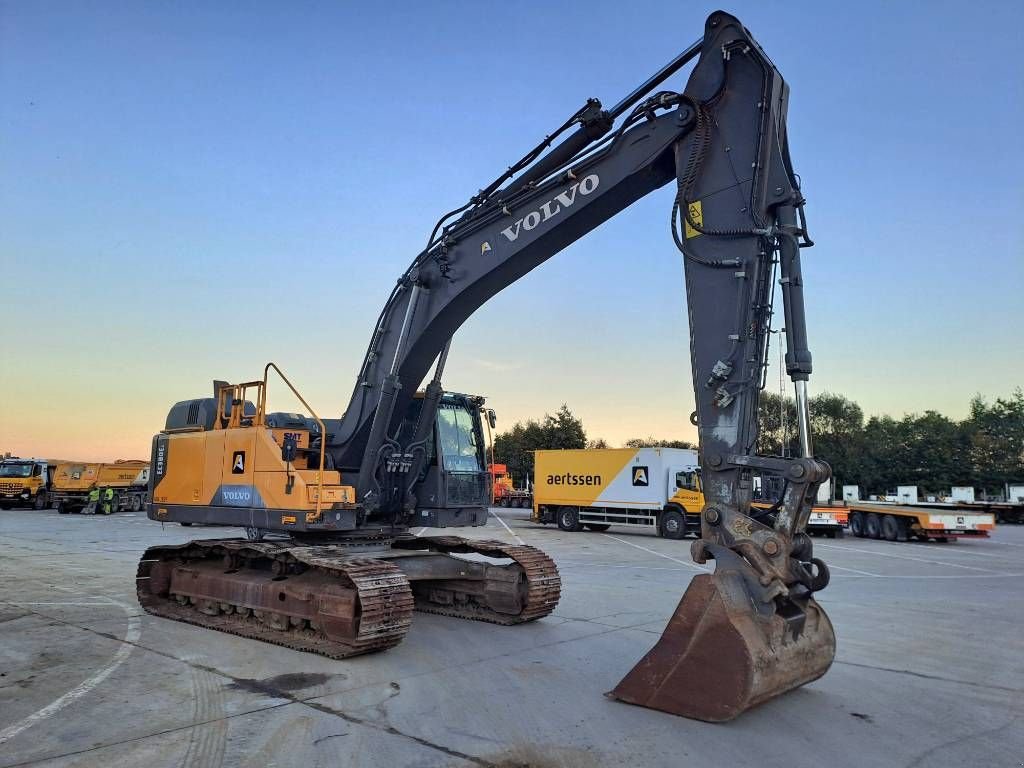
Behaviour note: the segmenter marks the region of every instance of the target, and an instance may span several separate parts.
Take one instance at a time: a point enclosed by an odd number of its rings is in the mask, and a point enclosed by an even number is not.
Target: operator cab
[[[486,461],[483,419],[483,397],[450,392],[446,392],[439,403],[433,434],[426,447],[426,455],[415,492],[419,501],[417,519],[413,524],[433,527],[485,525],[490,498],[490,476]],[[424,394],[420,391],[411,402],[401,427],[399,441],[406,445],[414,433],[422,407]]]

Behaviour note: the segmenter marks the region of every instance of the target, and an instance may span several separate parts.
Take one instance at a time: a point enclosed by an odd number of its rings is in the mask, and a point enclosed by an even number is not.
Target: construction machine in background
[[[533,494],[530,489],[515,489],[512,475],[508,472],[507,465],[499,463],[492,463],[489,468],[492,479],[492,504],[496,506],[520,508],[530,508],[533,504]]]
[[[410,536],[409,528],[483,525],[492,485],[483,458],[479,402],[445,393],[441,381],[454,332],[488,299],[646,194],[675,181],[671,233],[684,261],[705,506],[693,555],[697,562],[716,561],[715,573],[695,576],[658,643],[610,693],[623,701],[705,720],[729,720],[753,705],[824,675],[834,657],[835,641],[831,623],[812,595],[829,582],[805,529],[812,501],[830,469],[812,456],[806,383],[811,370],[804,317],[800,249],[808,245],[799,180],[790,162],[786,125],[788,86],[740,21],[718,11],[707,19],[704,36],[609,110],[591,98],[522,159],[437,223],[425,246],[398,280],[375,326],[347,408],[341,419],[321,419],[302,401],[317,425],[316,434],[274,430],[266,407],[269,365],[262,379],[235,385],[217,382],[212,397],[178,403],[154,441],[148,514],[153,520],[246,526],[289,536],[274,540],[221,539],[150,548],[143,556],[136,581],[140,603],[150,613],[338,658],[394,646],[408,629],[412,609],[509,624],[545,617],[559,601],[560,581],[554,562],[534,548],[451,536]],[[798,459],[755,455],[758,397],[764,383],[776,272],[780,278],[787,342],[786,368],[795,385],[802,453]],[[768,511],[751,508],[751,473],[781,474],[787,485],[779,504]],[[670,90],[662,85],[696,58],[684,90]],[[434,374],[421,395],[416,390],[433,366]]]

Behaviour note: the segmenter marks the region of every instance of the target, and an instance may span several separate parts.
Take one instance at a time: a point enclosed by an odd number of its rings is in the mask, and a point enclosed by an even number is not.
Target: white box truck
[[[535,452],[533,521],[544,524],[555,523],[564,531],[592,530],[605,531],[612,525],[645,528],[667,538],[682,539],[688,532],[699,536],[700,516],[704,504],[696,450],[652,447],[636,449],[544,450]]]

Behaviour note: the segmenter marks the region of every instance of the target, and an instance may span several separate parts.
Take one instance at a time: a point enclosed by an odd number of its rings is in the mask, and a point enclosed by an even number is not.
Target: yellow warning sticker
[[[291,515],[282,515],[281,519],[281,523],[285,525],[294,524],[296,523],[296,517]]]
[[[688,217],[685,223],[685,239],[689,239],[698,236],[702,233],[691,226],[690,221],[700,227],[703,227],[702,206],[701,201],[697,200],[688,204]]]

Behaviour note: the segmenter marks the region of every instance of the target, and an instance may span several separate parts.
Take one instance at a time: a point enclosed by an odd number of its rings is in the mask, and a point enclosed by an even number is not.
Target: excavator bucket
[[[835,652],[835,638],[831,622],[816,601],[808,595],[759,603],[749,582],[740,571],[720,569],[713,574],[700,574],[693,579],[658,642],[609,694],[622,701],[712,723],[731,720],[755,705],[821,677],[831,665]]]

